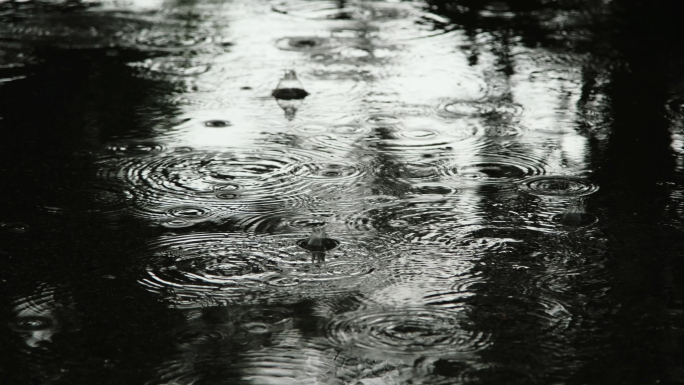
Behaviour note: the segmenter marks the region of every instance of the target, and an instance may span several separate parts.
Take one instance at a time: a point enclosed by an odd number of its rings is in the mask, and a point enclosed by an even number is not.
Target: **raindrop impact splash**
[[[312,232],[308,238],[298,241],[297,245],[304,249],[310,251],[312,258],[312,262],[324,262],[325,260],[326,251],[331,250],[339,246],[339,241],[327,237],[324,227],[316,227]]]
[[[287,119],[292,120],[302,103],[303,99],[307,97],[309,93],[305,91],[294,70],[287,70],[275,89],[273,90],[272,95],[276,100],[278,104],[283,110]]]

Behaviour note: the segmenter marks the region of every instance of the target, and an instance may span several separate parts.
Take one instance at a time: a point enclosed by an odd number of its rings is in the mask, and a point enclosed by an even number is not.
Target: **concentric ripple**
[[[516,116],[521,115],[523,111],[523,107],[517,104],[500,101],[494,102],[464,101],[454,101],[443,104],[440,109],[444,115],[461,116]]]
[[[525,155],[512,154],[507,156],[504,155],[478,156],[477,160],[469,161],[457,164],[445,164],[441,169],[444,175],[448,177],[456,177],[464,181],[473,181],[483,183],[505,183],[516,182],[527,177],[543,174],[545,172],[542,161]]]
[[[370,274],[382,264],[393,251],[362,244],[341,240],[339,246],[326,252],[325,263],[311,264],[311,253],[296,244],[303,236],[292,236],[275,238],[257,237],[241,233],[199,233],[197,234],[161,238],[150,244],[149,250],[143,252],[147,274],[140,282],[153,291],[165,294],[168,300],[179,306],[196,306],[203,303],[239,303],[260,302],[272,300],[283,301],[296,297],[326,296],[337,291],[344,292],[358,284],[358,279]]]
[[[588,195],[597,191],[598,187],[587,180],[582,178],[570,176],[556,176],[550,175],[548,176],[539,176],[526,179],[520,182],[519,186],[521,190],[531,194],[545,196],[572,197],[576,197]]]
[[[359,170],[341,165],[313,165],[306,156],[291,152],[265,150],[260,152],[233,153],[229,152],[180,152],[168,153],[153,157],[113,158],[104,160],[99,174],[107,179],[121,180],[140,198],[136,201],[144,217],[146,212],[154,216],[167,208],[189,204],[204,210],[210,207],[212,212],[218,214],[222,211],[228,213],[238,210],[245,210],[283,205],[295,206],[300,202],[309,201],[312,192],[305,176],[328,180],[353,176]]]
[[[393,309],[367,309],[345,313],[337,316],[325,325],[324,332],[333,344],[342,348],[363,350],[384,356],[409,359],[418,356],[453,356],[469,357],[490,345],[489,336],[484,333],[468,330],[469,323],[461,312],[424,307],[409,307]]]

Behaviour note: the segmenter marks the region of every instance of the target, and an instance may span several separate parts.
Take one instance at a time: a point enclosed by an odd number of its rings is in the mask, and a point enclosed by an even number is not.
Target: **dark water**
[[[120,1],[4,1],[0,1],[0,319],[0,384],[330,384],[383,385],[406,384],[684,384],[684,217],[684,76],[683,5],[674,0],[460,1]]]

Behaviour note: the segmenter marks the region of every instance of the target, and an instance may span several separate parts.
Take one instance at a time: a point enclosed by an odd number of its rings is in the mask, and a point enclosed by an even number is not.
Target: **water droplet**
[[[297,241],[297,245],[302,248],[311,251],[326,251],[334,249],[339,246],[340,242],[336,240],[329,238],[323,238],[320,240],[320,244],[311,244],[311,239],[306,239]]]
[[[272,96],[277,99],[284,100],[298,100],[303,99],[310,94],[306,91],[305,91],[301,82],[298,78],[294,70],[287,70],[272,93]]]

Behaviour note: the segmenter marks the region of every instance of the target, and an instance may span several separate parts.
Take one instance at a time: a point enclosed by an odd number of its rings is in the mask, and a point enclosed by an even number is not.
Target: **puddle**
[[[0,1],[0,176],[4,182],[0,213],[0,288],[3,352],[13,369],[0,368],[3,384],[102,383],[102,376],[133,384],[477,384],[682,383],[681,348],[672,342],[682,333],[682,266],[684,121],[681,64],[678,10],[669,2],[567,2],[306,0],[153,2]]]

